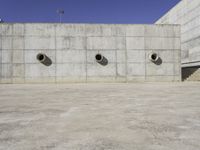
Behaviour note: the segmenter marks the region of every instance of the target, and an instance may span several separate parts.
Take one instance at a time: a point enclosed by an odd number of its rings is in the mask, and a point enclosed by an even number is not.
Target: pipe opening
[[[151,59],[155,61],[157,59],[157,55],[156,54],[152,54],[151,57]]]
[[[150,53],[149,56],[149,60],[153,63],[157,65],[161,65],[162,64],[162,60],[158,55],[157,53]]]
[[[152,53],[149,55],[149,59],[153,62],[159,61],[158,60],[159,58],[157,53]]]
[[[97,54],[95,57],[97,61],[101,61],[102,59],[102,55],[101,54]]]
[[[107,58],[102,55],[98,53],[98,54],[95,55],[96,62],[104,66],[105,66],[109,63],[108,62]]]
[[[43,62],[44,61],[46,57],[45,54],[39,53],[37,56],[37,60],[40,60],[38,61]]]

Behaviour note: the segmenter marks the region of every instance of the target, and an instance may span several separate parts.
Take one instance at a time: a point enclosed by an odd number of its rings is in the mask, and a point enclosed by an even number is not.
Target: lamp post
[[[3,19],[0,18],[0,23],[3,23],[4,22]]]
[[[59,10],[61,9],[57,10],[57,12],[59,15],[60,23],[62,23],[62,15],[64,14],[64,10]]]

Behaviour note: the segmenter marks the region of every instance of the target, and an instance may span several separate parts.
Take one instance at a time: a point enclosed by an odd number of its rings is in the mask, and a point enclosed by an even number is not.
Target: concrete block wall
[[[156,22],[156,24],[180,24],[181,26],[181,39],[182,59],[182,66],[184,67],[188,66],[187,67],[191,66],[193,67],[198,65],[199,67],[200,63],[200,0],[182,0],[173,8]]]
[[[95,24],[55,24],[29,23],[21,24],[15,23],[13,24],[0,24],[0,72],[1,70],[0,79],[1,83],[57,83],[80,82],[124,82],[147,81],[181,81],[180,60],[180,27],[176,25],[117,25]],[[50,66],[46,66],[38,61],[36,57],[38,53],[43,53],[51,59],[52,63]],[[150,62],[148,55],[153,52],[157,53],[163,62],[158,65]],[[98,53],[102,54],[108,61],[108,63],[105,67],[95,61],[95,56]]]

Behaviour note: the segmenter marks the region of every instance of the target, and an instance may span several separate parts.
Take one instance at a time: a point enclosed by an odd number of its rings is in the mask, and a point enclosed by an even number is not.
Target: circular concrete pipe
[[[100,54],[96,54],[96,56],[95,57],[97,62],[100,63],[102,62],[104,57]]]
[[[98,63],[104,66],[105,66],[109,63],[108,62],[107,58],[102,55],[98,53],[99,54],[96,54],[95,58],[97,62]]]
[[[37,54],[37,57],[36,57],[39,62],[43,63],[47,58],[45,54],[41,53]]]
[[[150,54],[149,55],[149,59],[153,62],[157,62],[159,58],[157,53],[152,53]]]

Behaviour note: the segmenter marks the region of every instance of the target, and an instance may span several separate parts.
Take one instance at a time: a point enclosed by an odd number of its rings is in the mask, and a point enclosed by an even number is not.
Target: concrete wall
[[[0,24],[0,56],[1,60],[0,67],[1,74],[0,75],[1,83],[53,83],[76,82],[123,82],[146,81],[180,81],[180,27],[171,25],[113,25],[81,24],[19,24]],[[36,55],[41,52],[46,54],[52,60],[52,65],[48,66],[43,65],[36,59]],[[158,65],[151,62],[147,56],[152,52],[156,52],[162,60],[162,63]],[[105,66],[98,64],[95,59],[96,53],[100,53],[108,59],[108,64]]]
[[[185,67],[195,66],[200,65],[200,0],[182,0],[173,8],[155,23],[158,24],[180,24],[181,26],[181,36],[182,62],[182,66]]]

